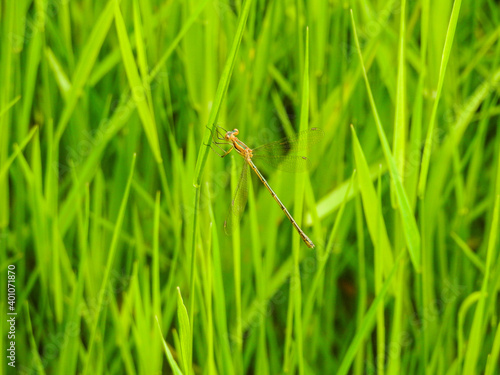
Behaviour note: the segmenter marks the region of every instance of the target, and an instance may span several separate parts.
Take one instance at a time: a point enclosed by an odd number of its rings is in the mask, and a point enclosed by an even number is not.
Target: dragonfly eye
[[[229,141],[230,139],[230,132],[227,132],[225,136],[225,139]]]

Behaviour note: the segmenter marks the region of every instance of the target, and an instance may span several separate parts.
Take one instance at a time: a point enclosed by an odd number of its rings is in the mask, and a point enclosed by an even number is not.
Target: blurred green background
[[[500,65],[500,7],[492,0],[339,1],[311,0],[230,1],[124,0],[118,1],[2,0],[0,11],[0,276],[4,286],[15,277],[15,304],[9,304],[7,287],[0,288],[2,368],[8,373],[31,374],[459,374],[500,374],[500,253],[499,248],[500,134],[498,130]],[[222,159],[209,149],[212,127],[239,128],[241,139],[252,148],[318,126],[325,136],[308,154],[312,166],[307,173],[293,174],[259,165],[273,189],[317,247],[309,250],[263,185],[254,177],[248,188],[248,203],[241,220],[227,237],[223,227],[243,161],[235,152]],[[16,311],[15,369],[8,365],[8,306]]]

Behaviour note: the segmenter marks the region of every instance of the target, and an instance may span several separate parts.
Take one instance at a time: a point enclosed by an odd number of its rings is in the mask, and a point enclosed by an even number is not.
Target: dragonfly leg
[[[215,136],[214,129],[212,129],[207,125],[206,124],[206,128],[210,130],[212,139],[212,143],[204,143],[204,145],[209,147],[222,158],[226,156],[233,148],[234,147],[231,142],[226,141],[225,137],[223,137],[219,129],[223,129],[222,127],[218,126],[217,125],[216,130],[215,129],[216,135]],[[231,145],[231,148],[227,151],[222,147],[219,145]],[[217,151],[213,146],[215,145],[220,151]],[[223,142],[216,141],[219,140]]]
[[[227,132],[227,130],[222,127],[218,125],[216,125],[217,137],[218,139],[223,141],[227,139],[225,139],[225,135]],[[221,131],[222,129],[222,133]]]
[[[214,140],[215,142],[214,130],[207,125],[204,126],[210,131],[210,132],[212,140]]]
[[[233,150],[234,146],[235,145],[231,146],[229,150],[228,150],[222,155],[219,154],[220,157],[222,158],[226,156]],[[220,147],[219,145],[218,147]]]
[[[220,146],[216,143],[215,142],[215,146],[216,146],[223,152],[221,153],[214,148],[213,145],[206,144],[218,155],[218,156],[222,158],[226,156],[233,150],[234,146],[231,146],[229,150],[225,150]]]
[[[210,147],[216,154],[222,158],[226,156],[234,147],[235,146],[230,146],[232,147],[228,150],[227,151],[222,148],[219,144],[218,142],[213,142],[212,144],[208,143],[204,143],[204,145]],[[219,149],[223,152],[222,153],[214,148],[214,145]],[[228,143],[224,143],[222,144],[226,144]]]
[[[216,125],[215,128],[211,128],[207,125],[206,124],[206,128],[210,131],[213,142],[213,143],[218,144],[232,144],[226,140],[225,135],[227,132],[225,129],[220,126]],[[218,129],[222,129],[224,131],[223,133]],[[222,141],[224,142],[217,142],[217,140]]]

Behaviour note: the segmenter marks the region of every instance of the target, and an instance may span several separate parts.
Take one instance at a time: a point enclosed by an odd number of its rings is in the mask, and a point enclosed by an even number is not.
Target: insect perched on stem
[[[242,212],[247,199],[247,184],[248,166],[253,170],[278,204],[299,234],[306,245],[310,248],[314,248],[314,244],[300,227],[268,183],[254,163],[254,161],[262,161],[276,168],[288,171],[302,171],[308,167],[309,161],[306,157],[298,154],[304,152],[323,137],[323,131],[317,128],[313,128],[299,133],[295,137],[286,138],[252,149],[250,148],[238,138],[239,130],[235,129],[228,131],[217,125],[216,132],[212,134],[213,142],[222,152],[221,154],[211,146],[214,151],[221,157],[225,157],[234,149],[237,153],[243,157],[246,163],[244,164],[235,195],[231,203],[231,214],[228,220],[238,219]],[[227,152],[221,145],[231,145]],[[230,222],[226,220],[225,227],[227,233]]]

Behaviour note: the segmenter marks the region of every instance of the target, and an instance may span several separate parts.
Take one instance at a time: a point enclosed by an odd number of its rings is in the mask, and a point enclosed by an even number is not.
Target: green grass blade
[[[401,0],[401,7],[398,60],[397,84],[396,105],[393,146],[393,154],[396,164],[398,173],[403,183],[404,182],[406,146],[407,129],[406,110],[406,93],[407,89],[406,84],[406,47],[405,49],[406,41],[406,0]],[[391,196],[393,207],[397,207],[397,199],[394,190],[394,185],[391,185]]]
[[[5,176],[9,169],[11,165],[16,158],[22,151],[30,141],[34,134],[38,131],[38,127],[33,127],[29,133],[21,143],[18,147],[16,147],[12,155],[7,158],[0,169],[0,181]]]
[[[7,105],[0,109],[0,117],[1,117],[12,107],[21,99],[21,96],[18,96],[16,97],[8,103],[7,104]]]
[[[384,299],[382,299],[376,314],[376,342],[377,358],[375,362],[377,369],[377,374],[384,375],[385,373],[385,355],[379,353],[386,353],[385,345],[386,335],[385,314]],[[374,273],[375,294],[378,295],[383,287],[384,261],[382,251],[377,251],[374,255]],[[381,184],[380,176],[377,183],[377,192],[376,209],[377,213],[376,220],[377,235],[376,242],[376,248],[381,249],[380,238],[380,230],[382,217]]]
[[[15,266],[19,322],[16,326],[17,367],[24,373],[149,374],[326,374],[334,373],[435,374],[457,375],[468,372],[490,375],[499,373],[500,328],[498,324],[499,226],[494,205],[500,192],[500,88],[500,9],[494,0],[430,2],[400,0],[351,2],[356,29],[343,2],[318,0],[262,1],[200,1],[107,0],[103,2],[2,1],[0,9],[0,278],[6,280],[8,267]],[[317,248],[308,250],[264,187],[254,175],[247,207],[231,238],[224,235],[224,221],[232,199],[230,180],[238,180],[244,160],[235,152],[225,159],[205,154],[210,117],[218,126],[240,129],[241,141],[251,148],[298,133],[299,128],[321,127],[323,139],[307,155],[311,173],[288,174],[253,161]],[[391,272],[386,261],[398,268],[372,317],[366,315]],[[411,251],[413,216],[420,236],[420,270]],[[424,146],[431,151],[426,180],[421,176]],[[126,192],[133,150],[138,152],[130,191]],[[0,288],[0,301],[8,300],[8,288]],[[424,194],[419,196],[419,181],[425,181]],[[7,367],[7,357],[1,357],[0,366]],[[393,261],[401,254],[405,263]]]
[[[372,183],[372,179],[368,167],[363,151],[357,137],[354,127],[351,126],[353,138],[353,146],[356,165],[359,190],[361,194],[365,216],[368,226],[370,236],[377,252],[382,252],[381,256],[384,260],[384,274],[387,275],[393,267],[393,257],[392,247],[387,232],[385,221],[378,206],[378,202],[377,193]]]
[[[236,58],[240,45],[245,25],[249,12],[252,0],[246,0],[245,5],[239,19],[237,29],[234,36],[232,45],[229,53],[221,76],[210,112],[207,126],[212,129],[206,129],[202,144],[200,146],[197,159],[193,185],[198,188],[200,184],[202,174],[208,155],[209,149],[210,148],[204,145],[211,143],[211,133],[215,128],[221,105],[227,90],[231,77]]]
[[[63,67],[62,67],[61,63],[54,54],[50,48],[47,48],[45,53],[50,67],[55,78],[58,86],[61,92],[61,94],[66,100],[71,88],[71,83],[65,72]]]
[[[91,34],[81,55],[74,73],[71,89],[67,96],[65,106],[58,123],[55,135],[56,143],[60,140],[72,115],[82,91],[85,85],[100,51],[102,45],[111,25],[113,19],[115,0],[110,0],[96,22]]]
[[[33,333],[33,328],[32,324],[30,311],[28,302],[24,306],[26,321],[27,326],[30,344],[34,352],[33,359],[35,363],[36,370],[39,374],[44,375],[46,374],[39,352],[38,346],[35,337]]]
[[[292,250],[294,265],[293,276],[294,280],[290,285],[290,294],[294,303],[294,331],[296,352],[299,374],[303,375],[305,372],[303,323],[302,316],[302,288],[300,268],[300,248],[303,244],[302,239],[293,232],[295,239],[292,243]],[[300,116],[300,124],[299,131],[304,131],[308,129],[309,125],[309,100],[310,96],[309,65],[309,29],[306,28],[305,48],[304,55],[300,57],[304,62],[302,85]],[[295,197],[294,216],[300,226],[302,220],[304,196],[304,178],[297,173],[295,181]]]
[[[147,97],[148,87],[145,87],[140,77],[128,36],[126,28],[120,9],[118,0],[116,1],[115,12],[115,23],[123,61],[129,82],[130,88],[142,122],[144,130],[155,158],[159,164],[162,160],[161,153],[159,144],[158,133],[152,110],[148,104]],[[140,61],[144,58],[140,56]]]
[[[411,208],[401,180],[401,177],[398,172],[396,163],[392,155],[376,106],[368,79],[358,38],[353,14],[351,9],[351,20],[357,49],[370,103],[377,127],[377,130],[384,154],[388,165],[392,183],[394,184],[399,209],[401,213],[402,222],[406,241],[414,268],[419,271],[421,266],[420,261],[421,252],[420,245],[420,234]]]
[[[489,308],[486,304],[488,286],[491,282],[490,277],[490,272],[492,267],[492,263],[498,251],[497,242],[499,234],[500,202],[500,195],[496,195],[491,226],[488,242],[487,255],[484,278],[481,289],[481,295],[476,308],[467,346],[467,349],[464,364],[464,374],[471,374],[476,373],[477,369],[479,355],[484,344],[484,327],[483,323],[485,318],[485,311]],[[500,172],[500,163],[498,169]],[[500,173],[497,175],[500,177]],[[500,190],[499,184],[498,190]]]
[[[462,240],[456,233],[452,232],[450,235],[471,262],[484,274],[485,268],[485,266],[481,259],[473,252],[467,244],[467,243]]]
[[[497,370],[498,366],[498,359],[500,355],[500,322],[497,327],[494,342],[493,341],[492,349],[488,357],[488,360],[486,368],[485,375],[493,375],[496,368]]]
[[[462,302],[458,312],[458,328],[457,332],[458,342],[458,355],[457,359],[458,367],[461,368],[464,354],[465,343],[464,334],[464,328],[467,314],[470,309],[481,297],[481,292],[478,291],[468,295],[463,302]]]
[[[433,142],[433,136],[437,113],[447,67],[454,38],[462,1],[460,0],[455,0],[448,27],[440,68],[437,88],[430,120],[429,123],[421,164],[421,170],[418,188],[418,193],[421,198],[425,193],[427,178]]]
[[[171,369],[175,375],[183,375],[183,374],[176,362],[168,346],[168,345],[163,337],[160,324],[158,320],[158,317],[155,317],[160,335],[162,336],[162,341],[164,350]]]
[[[89,359],[86,363],[83,373],[86,374],[90,372],[93,365],[93,360],[91,360],[96,339],[97,332],[104,304],[104,300],[110,277],[118,246],[119,236],[125,215],[132,177],[133,177],[136,158],[136,154],[134,154],[131,163],[130,172],[127,181],[124,194],[121,202],[116,224],[114,230],[112,240],[110,245],[106,265],[99,292],[98,299],[98,309],[95,315],[92,327],[87,356]]]
[[[347,203],[349,194],[356,176],[356,170],[354,170],[353,174],[352,174],[348,188],[345,192],[343,201],[335,220],[335,222],[328,239],[325,253],[318,257],[320,263],[317,271],[314,276],[314,278],[309,291],[305,305],[303,317],[303,325],[307,325],[310,320],[312,314],[312,310],[314,306],[314,300],[316,296],[316,292],[319,288],[324,272],[325,267],[329,258],[331,252],[338,255],[339,251],[334,245],[334,242],[337,237],[344,213],[346,203]]]
[[[367,337],[373,327],[374,322],[376,318],[377,312],[385,297],[391,284],[391,282],[403,258],[404,252],[401,252],[399,256],[396,259],[393,267],[386,279],[375,299],[366,313],[363,319],[362,325],[358,329],[348,348],[346,353],[343,358],[339,368],[336,373],[338,375],[344,375],[348,374],[355,356],[361,344]]]
[[[152,70],[149,77],[150,81],[155,77],[156,77],[163,67],[166,62],[175,50],[183,38],[193,25],[209,1],[210,0],[206,0],[199,2],[199,5],[196,9],[184,23],[182,28],[176,36],[168,48],[159,60],[155,67]]]
[[[191,368],[192,364],[192,336],[188,313],[183,301],[179,286],[177,288],[178,293],[177,304],[177,314],[179,325],[180,339],[182,359],[182,366],[184,374],[191,374],[192,372]]]
[[[345,197],[346,191],[349,191],[348,200],[355,198],[359,192],[358,184],[356,184],[349,190],[349,187],[351,183],[351,179],[349,179],[336,186],[333,190],[322,197],[317,203],[316,210],[317,208],[318,216],[321,219],[336,211],[343,203]],[[371,180],[372,181],[387,172],[387,167],[385,161],[383,161],[376,163],[369,167],[369,171]],[[305,222],[308,227],[312,224],[312,215],[307,214]]]

